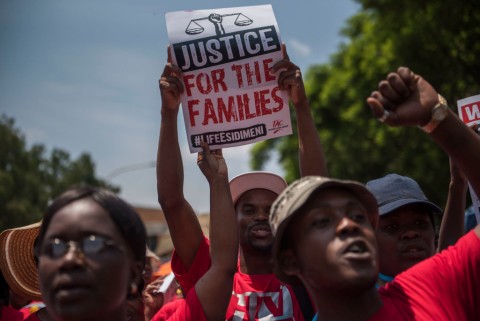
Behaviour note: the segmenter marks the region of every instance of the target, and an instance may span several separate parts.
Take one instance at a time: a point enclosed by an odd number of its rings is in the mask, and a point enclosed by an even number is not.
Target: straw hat
[[[37,266],[34,257],[34,244],[35,240],[38,235],[41,223],[38,222],[30,225],[3,231],[0,235],[0,266],[2,273],[10,288],[14,292],[31,300],[41,300],[41,295],[39,286]]]

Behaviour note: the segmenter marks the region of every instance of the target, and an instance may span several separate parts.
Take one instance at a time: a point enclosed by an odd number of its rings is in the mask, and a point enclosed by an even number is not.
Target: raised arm
[[[291,62],[286,51],[286,47],[283,43],[282,50],[285,58],[277,63],[272,68],[272,72],[276,73],[281,70],[278,81],[279,89],[284,90],[288,93],[290,100],[294,106],[296,114],[297,125],[299,146],[299,158],[300,172],[302,176],[315,175],[328,176],[328,171],[322,145],[312,116],[309,103],[306,95],[300,68]]]
[[[198,164],[209,183],[210,189],[210,231],[211,267],[197,283],[195,289],[208,321],[219,320],[225,320],[225,316],[230,299],[233,286],[233,278],[237,269],[238,253],[238,235],[237,224],[234,209],[230,192],[227,169],[225,161],[220,150],[210,151],[207,144],[202,142],[203,153],[199,153]]]
[[[187,269],[191,266],[198,248],[202,240],[203,234],[199,222],[193,209],[184,197],[183,190],[184,176],[182,159],[178,139],[177,119],[180,102],[180,96],[184,89],[181,77],[181,70],[171,62],[170,50],[167,63],[159,81],[159,85],[162,103],[161,110],[161,123],[157,157],[157,185],[158,199],[165,216],[175,250]]]
[[[401,67],[396,71],[389,74],[387,78],[379,83],[378,90],[373,92],[367,101],[375,117],[391,126],[424,126],[431,124],[432,112],[436,106],[434,115],[440,115],[445,117],[439,117],[438,125],[428,134],[449,156],[466,176],[476,193],[480,193],[480,172],[478,168],[480,161],[480,137],[476,134],[461,121],[452,110],[448,109],[442,114],[441,102],[435,89],[425,80],[421,76],[414,74],[409,68]],[[480,224],[474,229],[480,238]]]
[[[457,241],[464,233],[464,214],[466,206],[466,197],[468,186],[467,179],[451,159],[450,160],[450,176],[449,191],[447,201],[440,228],[439,236],[438,251],[439,252],[451,245],[454,245]]]

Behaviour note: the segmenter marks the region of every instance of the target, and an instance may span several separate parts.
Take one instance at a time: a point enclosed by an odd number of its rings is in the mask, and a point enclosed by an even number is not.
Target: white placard
[[[280,35],[271,5],[173,12],[165,14],[170,47],[174,63],[182,69],[185,88],[181,100],[190,153],[201,151],[200,143],[202,139],[208,143],[211,149],[215,149],[243,145],[291,134],[292,130],[288,102],[288,95],[278,89],[277,76],[269,73],[269,69],[278,61],[283,59]]]
[[[461,120],[466,124],[470,126],[476,123],[480,124],[480,95],[477,95],[466,98],[457,101],[458,110],[458,114]],[[473,208],[474,208],[477,223],[480,223],[480,200],[478,196],[469,184],[469,190],[471,195]]]

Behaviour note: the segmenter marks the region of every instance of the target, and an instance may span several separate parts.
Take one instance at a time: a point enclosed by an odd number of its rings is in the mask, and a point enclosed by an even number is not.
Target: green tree
[[[349,41],[340,47],[327,64],[312,66],[306,74],[305,83],[318,131],[324,146],[330,174],[335,177],[354,179],[364,182],[392,172],[410,176],[418,181],[430,199],[444,205],[448,188],[449,172],[448,159],[425,134],[415,128],[403,129],[390,128],[373,119],[365,100],[376,87],[379,80],[384,79],[387,73],[402,65],[409,67],[432,83],[447,99],[455,111],[457,99],[480,93],[480,60],[476,59],[480,54],[480,3],[476,1],[423,1],[359,0],[363,8],[348,21],[341,34]],[[257,144],[252,151],[251,164],[254,169],[261,169],[274,150],[278,153],[288,181],[298,178],[297,137],[290,136]]]
[[[48,156],[44,146],[40,144],[35,144],[31,148],[27,148],[24,135],[15,125],[14,119],[1,115],[0,122],[0,231],[8,228],[20,226],[32,223],[41,219],[42,214],[51,200],[70,186],[78,184],[86,184],[104,187],[119,193],[119,188],[95,177],[95,165],[89,154],[83,153],[76,160],[71,160],[68,153],[60,149],[54,149]]]

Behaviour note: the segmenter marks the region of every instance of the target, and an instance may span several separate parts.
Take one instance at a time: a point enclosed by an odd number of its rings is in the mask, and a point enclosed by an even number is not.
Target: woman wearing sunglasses
[[[39,233],[36,249],[41,292],[49,314],[54,320],[71,321],[84,320],[121,321],[126,319],[127,298],[142,290],[142,273],[145,263],[146,232],[142,222],[132,207],[109,191],[88,187],[79,187],[67,191],[54,200],[45,213]]]
[[[55,321],[126,321],[127,300],[143,289],[142,273],[145,265],[145,255],[146,233],[143,224],[135,211],[126,203],[111,192],[90,187],[73,188],[59,196],[48,208],[43,218],[35,247],[40,285],[40,289],[50,317]],[[202,142],[203,152],[198,154],[197,163],[208,182],[210,189],[211,209],[210,232],[212,265],[187,294],[185,299],[172,311],[160,312],[152,318],[156,320],[196,320],[200,321],[223,320],[229,303],[238,256],[238,230],[229,188],[227,166],[220,150],[211,151],[206,143]]]

